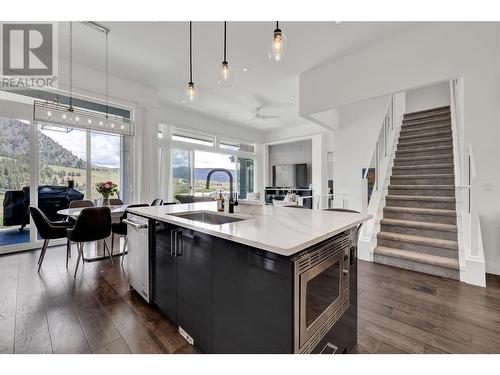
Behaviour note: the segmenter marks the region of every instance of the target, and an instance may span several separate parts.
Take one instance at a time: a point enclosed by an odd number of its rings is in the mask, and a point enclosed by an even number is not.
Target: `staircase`
[[[377,246],[374,251],[374,262],[455,279],[459,279],[459,269],[455,198],[452,131],[451,126],[450,107],[446,106],[422,111],[405,114],[399,138],[383,214],[383,218],[380,222],[380,231],[377,236]]]

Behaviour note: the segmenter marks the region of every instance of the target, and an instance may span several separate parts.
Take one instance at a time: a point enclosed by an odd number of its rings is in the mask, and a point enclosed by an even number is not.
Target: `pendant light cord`
[[[108,118],[109,110],[109,93],[108,89],[109,85],[108,78],[108,64],[109,66],[108,57],[108,32],[106,32],[105,35],[105,65],[106,63],[105,72],[105,97],[106,115],[106,119]]]
[[[192,76],[192,21],[190,21],[189,26],[190,26],[189,37],[189,49],[190,71],[190,83],[194,82],[193,81]]]
[[[72,57],[73,49],[73,34],[72,36],[73,30],[73,23],[74,22],[70,21],[69,30],[69,39],[70,37],[69,44],[70,54],[69,58],[70,62],[69,67],[69,81],[70,91],[69,106],[69,110],[72,111],[73,109],[72,103],[73,103],[72,93],[73,89],[73,71],[72,73],[73,67]]]
[[[224,57],[223,61],[226,62],[227,62],[226,55],[226,44],[227,46],[226,37],[226,21],[224,21]]]
[[[276,21],[276,30],[280,29],[279,28],[279,21]]]

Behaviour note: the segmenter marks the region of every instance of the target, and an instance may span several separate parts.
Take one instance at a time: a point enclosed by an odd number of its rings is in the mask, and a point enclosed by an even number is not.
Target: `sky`
[[[116,168],[120,168],[120,137],[118,136],[98,133],[91,133],[91,164],[105,167]],[[79,158],[86,161],[86,138],[85,131],[74,129],[68,133],[51,130],[41,130],[43,134],[49,137]]]

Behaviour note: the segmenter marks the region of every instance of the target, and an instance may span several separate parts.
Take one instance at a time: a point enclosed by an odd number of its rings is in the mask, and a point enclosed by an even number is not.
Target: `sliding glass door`
[[[127,185],[122,181],[123,161],[123,138],[119,135],[108,133],[94,133],[89,130],[63,127],[49,124],[34,124],[31,120],[33,106],[27,101],[12,101],[0,92],[1,97],[0,102],[0,254],[36,248],[40,245],[40,239],[34,226],[30,226],[29,206],[38,206],[50,220],[59,220],[65,218],[56,212],[67,207],[70,200],[81,199],[94,199],[99,196],[93,187],[95,183],[102,181],[112,181],[119,186],[120,193],[124,193],[122,187]]]
[[[121,145],[122,137],[117,135],[92,132],[90,142],[91,150],[91,154],[90,158],[91,162],[91,176],[90,187],[88,197],[92,200],[100,198],[99,194],[95,188],[96,183],[110,181],[118,185],[118,189],[121,200],[124,197],[121,178]]]
[[[30,228],[29,224],[30,218],[28,214],[30,193],[29,189],[30,185],[30,121],[6,117],[0,117],[0,246],[13,246],[30,242]]]

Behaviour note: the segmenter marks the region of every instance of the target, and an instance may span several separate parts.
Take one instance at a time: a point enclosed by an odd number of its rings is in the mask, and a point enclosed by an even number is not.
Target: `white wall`
[[[413,112],[450,105],[450,91],[449,82],[444,82],[407,91],[405,100],[407,113]]]
[[[472,145],[475,157],[478,181],[472,201],[480,216],[481,220],[487,271],[500,274],[500,201],[498,194],[500,179],[498,164],[500,157],[500,101],[498,84],[500,77],[500,40],[499,23],[449,22],[426,25],[379,44],[313,69],[300,76],[300,113],[304,115],[319,112],[368,99],[448,80],[457,77],[464,77],[464,113],[465,142]]]
[[[334,148],[333,161],[335,205],[341,207],[362,211],[362,169],[368,167],[372,157],[389,101],[390,97],[382,97],[346,106],[339,110],[339,129],[333,133]]]

